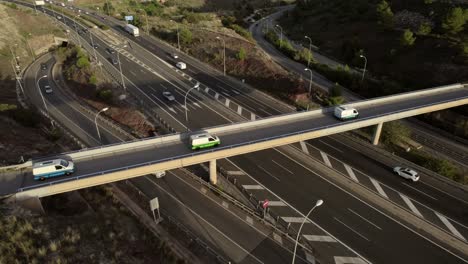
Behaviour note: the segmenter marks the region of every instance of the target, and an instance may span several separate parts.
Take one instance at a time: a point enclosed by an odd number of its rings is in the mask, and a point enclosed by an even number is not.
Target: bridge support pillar
[[[382,129],[383,125],[383,123],[378,123],[376,127],[374,132],[373,141],[373,145],[378,145]]]
[[[216,160],[211,160],[209,163],[210,181],[211,184],[216,185],[217,183],[217,171]]]

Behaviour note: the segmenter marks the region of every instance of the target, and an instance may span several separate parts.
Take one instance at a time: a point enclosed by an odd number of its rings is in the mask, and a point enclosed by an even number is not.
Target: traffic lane
[[[228,210],[221,204],[211,198],[206,198],[199,189],[189,184],[188,180],[184,180],[187,175],[177,173],[178,171],[169,171],[167,176],[161,179],[149,178],[151,182],[168,191],[174,194],[174,196],[188,206],[197,213],[203,216],[204,219],[211,223],[217,223],[217,228],[250,252],[257,248],[257,253],[255,256],[265,263],[279,263],[273,261],[284,260],[281,263],[290,261],[292,257],[292,252],[276,243],[269,237],[270,233],[268,229],[262,228],[263,230],[254,227],[248,223],[239,215],[234,211]],[[193,203],[196,199],[200,200],[200,197],[204,199],[205,203]],[[277,250],[271,250],[272,248]]]
[[[188,57],[179,52],[169,50],[166,46],[160,43],[156,44],[151,40],[146,39],[144,36],[136,37],[132,37],[125,31],[124,31],[120,25],[115,23],[110,25],[117,31],[126,37],[147,48],[144,52],[148,52],[149,51],[160,58],[165,58],[170,57],[169,62],[175,63],[175,60],[170,56],[175,52],[180,56],[185,58],[184,62],[186,62],[189,68],[190,68],[196,79],[206,84],[211,88],[220,92],[222,92],[218,86],[230,86],[232,90],[236,84],[227,84],[231,81],[227,78],[224,80],[216,77],[219,73]],[[249,92],[244,89],[239,89],[239,94],[235,93],[232,99],[240,99],[238,103],[245,106],[251,110],[256,109],[260,104],[270,116],[286,112],[290,112],[291,109],[287,109],[283,107],[279,111],[277,105],[269,101],[261,100],[257,98],[247,95]],[[212,72],[213,75],[207,74],[207,72]],[[138,47],[131,47],[134,49],[138,49]],[[199,70],[198,67],[202,67],[204,68]],[[193,62],[188,63],[189,59]],[[249,101],[248,104],[245,100]]]
[[[144,69],[142,67],[140,71],[135,72],[130,69],[135,69],[140,66],[133,61],[125,60],[121,60],[122,66],[122,71],[127,72],[126,76],[130,80],[144,92],[153,98],[158,98],[159,103],[157,106],[163,108],[164,104],[169,107],[167,103],[164,103],[167,99],[162,94],[163,90],[172,88],[165,82]],[[230,123],[232,122],[222,114],[207,105],[208,102],[201,100],[198,102],[194,102],[200,105],[205,105],[202,107],[197,107],[191,111],[196,112],[197,116],[204,116],[204,119],[196,119],[191,115],[189,122],[191,128],[200,128]],[[166,112],[170,111],[173,116],[182,123],[186,124],[185,117],[185,109],[178,111],[171,111],[171,109],[166,109]],[[181,95],[172,90],[173,95],[178,96],[179,100],[182,100]],[[161,92],[155,92],[151,88],[157,89],[158,86]],[[192,95],[190,99],[194,100],[194,95]]]
[[[402,256],[407,256],[407,263],[457,263],[459,259],[417,235],[374,209],[365,203],[355,198],[317,175],[294,162],[288,157],[278,153],[274,150],[268,150],[231,158],[235,163],[240,164],[247,173],[253,176],[261,183],[305,215],[318,199],[323,199],[326,203],[313,214],[311,219],[326,230],[333,230],[333,235],[348,245],[352,245],[354,249],[374,263],[399,263]],[[276,173],[276,169],[267,166],[272,160],[278,161],[284,167],[293,172],[293,174],[283,173]],[[258,165],[266,167],[271,175],[268,175],[260,170],[255,169]],[[387,251],[390,244],[393,251]],[[312,164],[307,164],[306,167],[312,167]],[[353,213],[349,209],[360,215],[361,217]],[[245,166],[246,162],[252,165]],[[272,174],[276,179],[271,178]]]
[[[137,188],[144,192],[148,197],[159,197],[160,208],[182,223],[185,226],[190,226],[192,231],[204,241],[213,249],[222,254],[224,258],[235,259],[241,259],[248,258],[249,254],[247,250],[237,243],[217,227],[209,221],[205,219],[206,215],[214,211],[218,211],[215,207],[203,213],[203,217],[196,211],[191,208],[196,204],[193,201],[195,193],[189,189],[185,190],[184,196],[186,195],[192,197],[192,200],[188,200],[188,205],[184,200],[180,200],[181,196],[179,195],[180,189],[175,192],[164,181],[156,184],[146,177],[140,177],[132,181]],[[220,210],[218,217],[222,217],[226,221],[230,221],[231,216]],[[252,256],[250,263],[263,263]],[[221,221],[215,219],[218,225]],[[231,226],[232,229],[238,226]],[[244,227],[242,225],[238,227]]]
[[[322,150],[336,158],[359,170],[369,176],[374,178],[388,186],[401,192],[421,203],[454,219],[468,225],[468,220],[466,217],[468,213],[468,207],[466,203],[447,194],[421,183],[425,181],[427,176],[421,174],[420,182],[412,182],[404,179],[393,172],[393,166],[403,166],[400,164],[395,164],[391,166],[382,163],[363,154],[356,149],[350,147],[330,137],[322,137],[324,138],[307,141],[314,146]]]

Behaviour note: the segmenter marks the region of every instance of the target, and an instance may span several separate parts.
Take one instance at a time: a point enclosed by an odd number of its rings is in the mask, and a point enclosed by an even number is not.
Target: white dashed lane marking
[[[306,143],[304,141],[300,141],[300,144],[303,152],[307,154],[309,154],[309,153]]]
[[[336,264],[368,264],[363,259],[356,257],[341,257],[335,256],[334,259]]]
[[[329,236],[311,235],[303,235],[304,238],[309,241],[324,242],[335,242],[337,241],[333,238]]]
[[[285,222],[290,223],[302,223],[304,221],[304,217],[281,217]],[[305,222],[306,223],[310,223],[310,221],[306,219]]]
[[[328,167],[332,167],[331,163],[327,155],[328,154],[323,153],[325,152],[320,151],[320,153],[324,162]]]
[[[242,185],[243,188],[247,190],[263,190],[264,188],[262,186],[258,185]]]
[[[353,169],[348,165],[343,163],[344,166],[348,174],[355,182],[359,182],[359,181],[354,173]]]
[[[400,193],[400,195],[403,200],[411,210],[412,212],[422,218],[424,218],[422,214],[420,212],[414,205],[410,199],[406,196]]]

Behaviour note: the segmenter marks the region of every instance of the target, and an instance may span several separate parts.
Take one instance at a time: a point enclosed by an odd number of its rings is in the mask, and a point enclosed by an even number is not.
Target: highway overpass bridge
[[[10,194],[15,195],[17,199],[24,199],[28,197],[42,197],[149,174],[159,171],[173,169],[210,161],[210,181],[216,185],[216,160],[320,137],[352,130],[373,125],[377,125],[374,144],[378,139],[383,123],[426,113],[468,104],[468,84],[455,84],[446,86],[355,102],[346,105],[359,109],[360,115],[358,119],[346,121],[340,121],[333,117],[333,108],[325,108],[317,110],[289,114],[233,124],[207,128],[203,131],[219,136],[221,140],[221,146],[215,148],[197,151],[190,150],[188,138],[192,132],[169,135],[71,152],[57,155],[71,159],[75,162],[76,170],[73,175],[48,179],[44,182],[34,181],[31,170],[31,163],[25,164],[26,171],[18,172],[17,177],[25,177],[21,188],[12,188]]]

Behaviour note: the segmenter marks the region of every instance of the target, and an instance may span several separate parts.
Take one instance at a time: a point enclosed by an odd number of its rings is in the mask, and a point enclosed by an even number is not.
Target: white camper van
[[[63,159],[57,159],[53,160],[38,162],[33,164],[33,170],[34,180],[44,180],[47,178],[65,175],[69,175],[74,172],[74,163],[71,161],[67,161]]]
[[[204,134],[200,134],[192,135],[190,137],[191,147],[193,150],[198,149],[216,146],[220,144],[220,139],[207,133],[202,133]]]
[[[335,117],[341,120],[345,120],[357,118],[359,114],[357,110],[355,108],[343,106],[339,106],[334,109],[334,113]]]

